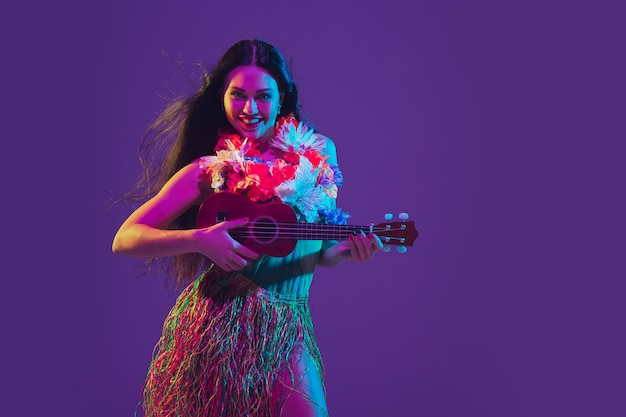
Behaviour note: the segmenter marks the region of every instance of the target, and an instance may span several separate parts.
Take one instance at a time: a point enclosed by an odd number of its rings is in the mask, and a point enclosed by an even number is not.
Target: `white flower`
[[[216,155],[212,155],[201,157],[199,162],[199,166],[203,171],[211,174],[211,186],[215,192],[222,189],[225,181],[224,171],[228,166],[232,167],[234,172],[239,172],[245,163],[244,155],[247,149],[247,139],[245,139],[240,149],[236,148],[232,141],[228,140],[225,141],[227,148],[216,152]]]
[[[200,157],[199,166],[205,173],[210,173],[211,177],[211,186],[215,192],[216,191],[220,190],[224,183],[224,177],[222,174],[222,172],[226,166],[225,161],[217,156],[208,156]]]
[[[275,188],[276,194],[282,202],[297,208],[299,212],[304,214],[307,222],[314,222],[318,220],[318,211],[332,208],[333,201],[331,197],[320,187],[315,186],[317,178],[317,171],[306,157],[302,157],[296,170],[294,178],[284,182]]]
[[[303,153],[309,149],[314,149],[322,152],[324,149],[325,143],[324,139],[315,133],[313,129],[309,129],[305,123],[297,122],[293,121],[293,122],[284,123],[280,128],[273,140],[272,146],[287,152],[298,152]]]
[[[338,189],[337,185],[333,183],[329,187],[323,188],[324,192],[331,198],[336,199],[338,194]]]

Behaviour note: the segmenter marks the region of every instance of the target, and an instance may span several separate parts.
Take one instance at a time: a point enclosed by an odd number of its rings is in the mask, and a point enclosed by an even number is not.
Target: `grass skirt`
[[[158,343],[146,380],[142,407],[146,416],[157,417],[261,416],[268,417],[280,416],[281,408],[290,390],[281,388],[286,384],[297,387],[297,377],[291,370],[290,360],[304,349],[309,353],[321,379],[322,369],[321,358],[313,333],[313,327],[306,296],[283,295],[269,292],[237,273],[226,273],[213,266],[183,291],[165,320],[162,336]]]

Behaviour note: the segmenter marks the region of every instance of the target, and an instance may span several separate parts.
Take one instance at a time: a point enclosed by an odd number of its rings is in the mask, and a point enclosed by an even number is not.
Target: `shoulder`
[[[198,182],[202,173],[202,170],[200,166],[200,159],[196,159],[182,168],[174,174],[170,180],[170,182]]]
[[[319,138],[321,138],[324,144],[323,147],[323,154],[328,157],[327,160],[330,163],[337,164],[337,156],[336,145],[332,139],[322,134],[316,133]]]
[[[190,202],[201,198],[207,195],[210,191],[210,180],[207,181],[207,177],[200,165],[200,159],[196,159],[176,172],[165,185],[160,193],[170,197],[181,198]]]

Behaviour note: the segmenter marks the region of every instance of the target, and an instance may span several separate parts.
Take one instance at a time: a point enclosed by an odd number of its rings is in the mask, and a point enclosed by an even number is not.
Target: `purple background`
[[[176,295],[156,276],[141,276],[137,261],[110,254],[111,239],[131,207],[105,208],[105,200],[129,187],[139,170],[136,155],[140,135],[165,102],[160,98],[193,90],[198,60],[211,65],[230,44],[242,38],[260,37],[276,45],[291,62],[304,107],[324,134],[334,138],[346,180],[339,204],[353,214],[353,223],[381,222],[385,212],[409,211],[421,235],[407,254],[378,254],[370,264],[349,264],[318,270],[311,297],[315,326],[327,370],[328,405],[332,416],[625,416],[624,254],[626,69],[624,15],[617,2],[494,1],[361,1],[357,7],[326,0],[299,6],[296,2],[122,1],[92,2],[64,1],[16,4],[2,13],[2,178],[4,231],[2,259],[2,416],[131,416],[161,324]]]

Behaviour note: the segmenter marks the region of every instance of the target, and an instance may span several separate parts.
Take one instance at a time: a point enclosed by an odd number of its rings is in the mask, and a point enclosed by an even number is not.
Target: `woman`
[[[229,219],[207,227],[196,228],[197,207],[212,193],[228,191],[243,195],[255,203],[281,201],[293,207],[299,221],[314,223],[344,223],[347,215],[335,207],[336,191],[342,180],[336,161],[335,146],[331,140],[310,130],[300,120],[297,88],[280,53],[272,46],[260,40],[243,40],[228,49],[195,95],[168,107],[148,132],[152,144],[157,147],[175,132],[176,137],[161,166],[156,159],[141,181],[146,195],[154,195],[133,212],[121,226],[114,239],[113,252],[131,256],[162,260],[178,284],[188,284],[168,316],[146,379],[143,406],[147,416],[308,416],[327,415],[323,385],[321,357],[315,341],[307,300],[315,265],[333,266],[345,261],[366,261],[383,246],[375,234],[353,234],[345,241],[298,240],[293,250],[283,257],[260,254],[231,237],[236,228],[246,227],[248,218]]]

